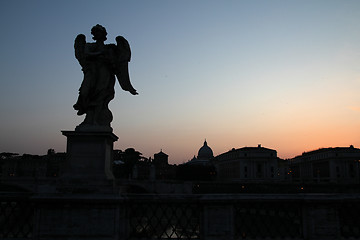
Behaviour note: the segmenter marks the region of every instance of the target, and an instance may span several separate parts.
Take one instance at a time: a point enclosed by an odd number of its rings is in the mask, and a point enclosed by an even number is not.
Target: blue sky
[[[57,152],[65,151],[66,138],[61,135],[61,130],[72,130],[84,119],[77,116],[71,105],[75,103],[82,78],[81,69],[74,56],[73,42],[77,34],[82,33],[92,42],[90,31],[92,26],[99,23],[107,28],[108,36],[107,43],[114,43],[116,35],[121,35],[128,39],[132,49],[132,60],[129,65],[131,80],[140,95],[134,96],[121,90],[118,83],[115,88],[116,96],[110,105],[114,118],[112,125],[114,132],[120,138],[114,147],[123,150],[129,147],[134,147],[148,157],[162,150],[168,154],[171,163],[180,163],[191,159],[202,145],[205,137],[216,155],[233,148],[262,145],[277,150],[280,157],[292,157],[306,151],[321,147],[360,145],[360,73],[360,1],[275,1],[256,0],[252,1],[101,1],[0,1],[0,25],[2,30],[0,64],[0,134],[0,152],[6,151],[22,153],[45,154],[48,148],[54,148]]]

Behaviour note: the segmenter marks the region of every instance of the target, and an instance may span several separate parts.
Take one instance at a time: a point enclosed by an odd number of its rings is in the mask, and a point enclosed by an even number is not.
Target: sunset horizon
[[[276,150],[279,157],[283,159],[291,158],[319,148],[360,146],[360,44],[360,1],[354,1],[257,1],[231,1],[227,2],[209,1],[133,1],[99,3],[95,1],[79,2],[65,1],[52,3],[39,0],[30,2],[6,1],[0,3],[0,23],[4,33],[1,40],[0,102],[1,120],[0,130],[1,134],[0,151],[44,155],[49,148],[59,152],[66,152],[66,139],[60,131],[72,131],[84,120],[84,116],[78,116],[72,105],[76,103],[83,78],[83,73],[74,53],[74,42],[77,34],[84,34],[87,42],[92,42],[91,28],[97,24],[103,25],[108,31],[106,44],[116,44],[116,36],[124,36],[131,46],[131,60],[128,65],[131,82],[140,95],[133,96],[122,90],[117,81],[115,85],[115,97],[108,106],[114,116],[111,125],[114,134],[120,138],[114,144],[114,149],[134,148],[148,158],[161,151],[169,155],[169,163],[180,164],[195,157],[205,138],[216,156],[233,148],[261,146]]]

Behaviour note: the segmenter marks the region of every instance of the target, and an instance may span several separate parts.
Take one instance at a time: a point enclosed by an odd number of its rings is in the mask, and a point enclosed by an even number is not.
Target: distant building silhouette
[[[213,164],[213,160],[214,158],[212,149],[208,145],[205,139],[203,146],[199,149],[197,159],[194,155],[194,158],[187,162],[178,166],[177,173],[177,178],[181,180],[188,180],[203,181],[216,180],[216,173],[215,168]]]
[[[66,153],[55,153],[54,149],[49,149],[47,155],[40,156],[38,155],[23,154],[22,156],[15,156],[7,158],[2,160],[2,178],[6,179],[17,178],[51,178],[60,176],[62,172],[64,162],[66,157]]]
[[[161,150],[159,153],[154,154],[153,164],[157,166],[163,166],[168,165],[168,155],[166,154]]]
[[[346,184],[360,184],[360,149],[352,146],[347,147],[324,148],[304,153],[291,159],[283,160],[278,157],[276,150],[263,147],[260,144],[256,147],[245,147],[231,150],[214,157],[212,150],[205,139],[203,144],[199,149],[197,155],[187,162],[178,166],[169,164],[169,156],[162,151],[155,153],[153,159],[143,157],[141,153],[132,148],[123,151],[114,149],[114,159],[113,172],[116,179],[137,180],[153,180],[213,181],[239,183],[272,183],[281,182],[290,184],[295,183],[314,184],[323,183]],[[57,153],[51,148],[44,156],[25,154],[21,156],[13,153],[1,153],[0,164],[0,178],[6,180],[15,180],[20,183],[40,179],[47,180],[61,176],[66,158],[66,153]]]
[[[155,173],[155,177],[157,180],[164,179],[174,179],[176,175],[176,165],[170,165],[168,162],[168,155],[166,154],[161,150],[159,153],[154,154],[154,158],[152,162],[154,171]]]
[[[212,149],[208,146],[207,142],[205,139],[203,146],[199,149],[198,153],[198,157],[196,157],[200,160],[203,159],[207,160],[211,160],[213,157],[213,153]]]
[[[276,181],[281,179],[281,171],[279,167],[279,161],[281,161],[277,156],[276,150],[269,149],[262,147],[259,143],[258,147],[245,147],[237,149],[233,148],[233,149],[225,153],[223,153],[215,157],[214,163],[217,171],[218,176],[218,180],[238,181],[247,182],[271,182]]]
[[[203,146],[198,150],[198,154],[196,158],[195,155],[191,160],[186,163],[186,164],[191,165],[212,165],[212,162],[213,158],[214,158],[212,149],[208,146],[207,142],[205,139]]]
[[[289,160],[290,162],[291,174],[293,182],[316,183],[360,183],[360,177],[359,173],[360,167],[360,149],[355,148],[351,145],[350,147],[323,148],[316,150],[304,153]]]

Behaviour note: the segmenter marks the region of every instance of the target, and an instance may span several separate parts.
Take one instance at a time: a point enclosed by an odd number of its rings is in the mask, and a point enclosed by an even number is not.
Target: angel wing
[[[117,55],[116,53],[115,74],[116,76],[122,89],[129,92],[134,95],[135,95],[139,94],[137,92],[132,85],[130,81],[129,73],[128,68],[128,62],[130,61],[131,57],[131,52],[130,47],[128,42],[124,37],[120,36],[119,36],[115,38],[117,43],[116,50]]]
[[[84,34],[79,34],[75,39],[74,46],[75,52],[75,56],[76,58],[79,62],[82,67],[84,67],[85,61],[85,52],[86,38]]]
[[[121,36],[117,36],[116,38],[118,53],[119,51],[119,57],[120,59],[125,61],[130,62],[131,58],[131,51],[130,46],[128,42],[125,38]]]

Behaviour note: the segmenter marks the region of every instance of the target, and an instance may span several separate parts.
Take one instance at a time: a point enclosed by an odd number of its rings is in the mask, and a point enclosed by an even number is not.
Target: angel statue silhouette
[[[98,24],[91,29],[91,33],[95,42],[87,44],[85,35],[81,34],[76,37],[74,45],[75,51],[75,56],[81,65],[84,76],[79,92],[78,100],[73,107],[77,111],[77,115],[87,114],[84,120],[76,129],[78,131],[84,131],[98,129],[102,131],[112,131],[110,124],[113,119],[112,114],[108,107],[109,102],[114,98],[115,93],[114,89],[115,81],[115,75],[118,80],[122,89],[129,92],[134,95],[138,94],[131,84],[128,69],[128,63],[131,58],[131,50],[128,42],[123,36],[116,36],[116,44],[104,44],[107,34],[106,28]]]

